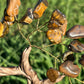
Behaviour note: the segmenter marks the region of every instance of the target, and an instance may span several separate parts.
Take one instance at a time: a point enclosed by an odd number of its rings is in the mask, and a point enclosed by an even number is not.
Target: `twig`
[[[21,67],[10,67],[4,68],[6,67],[0,67],[0,76],[4,76],[15,75],[23,75],[23,73],[20,68]]]
[[[47,53],[54,58],[57,59],[58,63],[59,62],[61,61],[56,57],[47,51],[35,45],[31,45],[31,43],[29,37],[29,36],[26,38],[21,31],[19,24],[20,23],[17,23],[19,30],[20,33],[23,37],[25,39],[28,41],[30,46],[35,47]],[[44,25],[48,23],[47,21]],[[42,26],[43,26],[43,25],[42,24]],[[40,26],[40,28],[41,28],[41,27]],[[39,29],[39,28],[38,27],[38,29]],[[35,32],[35,31],[34,30],[34,32]]]
[[[55,70],[56,68],[56,57],[55,59]]]
[[[57,45],[55,44],[49,44],[51,45],[47,45],[42,48],[50,47],[54,45]]]
[[[23,38],[28,41],[30,46],[31,46],[31,43],[29,37],[26,38],[22,32],[21,33],[21,29],[19,23],[17,23],[19,31]]]
[[[84,81],[79,80],[78,78],[73,78],[76,80],[84,84]]]
[[[33,47],[35,47],[43,51],[44,52],[48,53],[51,57],[55,58],[59,63],[61,61],[56,57],[47,51],[35,45],[30,45]]]
[[[29,34],[27,38],[34,34],[34,32],[38,31],[39,30],[45,26],[45,25],[50,21],[46,22],[35,30],[36,31],[33,31]]]
[[[72,84],[70,77],[68,77],[69,79],[70,84]]]
[[[39,22],[40,18],[39,20],[38,18],[37,24],[37,28],[38,30]]]
[[[15,17],[17,24],[19,31],[23,38],[28,41],[30,46],[31,46],[31,43],[29,37],[26,38],[22,32],[21,33],[21,28],[17,19],[17,17]]]

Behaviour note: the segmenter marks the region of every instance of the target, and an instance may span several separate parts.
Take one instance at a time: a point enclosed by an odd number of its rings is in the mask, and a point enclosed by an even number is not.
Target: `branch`
[[[44,80],[44,83],[42,84],[54,84],[60,82],[65,76],[66,75],[61,75],[63,76],[58,77],[55,82],[52,82],[48,79]]]
[[[36,73],[32,68],[30,65],[29,60],[29,55],[31,51],[31,47],[27,48],[29,49],[26,48],[23,52],[20,66],[16,67],[10,67],[4,68],[6,67],[0,67],[0,76],[4,76],[13,75],[22,75],[26,77],[27,79],[28,84],[54,84],[62,80],[65,76],[66,75],[63,75],[58,78],[57,79],[55,82],[51,82],[49,79],[43,80],[39,80],[39,78],[38,78]]]
[[[0,76],[4,76],[13,75],[21,75],[21,71],[19,67],[11,67],[7,68],[3,67],[0,67]]]

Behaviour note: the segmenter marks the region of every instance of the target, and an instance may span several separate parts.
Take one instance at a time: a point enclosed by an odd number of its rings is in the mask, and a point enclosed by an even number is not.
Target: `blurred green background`
[[[29,46],[28,42],[21,36],[18,30],[17,24],[16,23],[12,26],[10,26],[9,31],[9,32],[4,38],[0,38],[0,66],[5,66],[3,67],[12,66],[17,66],[19,65],[21,56],[24,49]],[[67,30],[71,28],[72,26],[77,25],[84,25],[84,0],[48,0],[49,5],[43,16],[40,18],[39,25],[40,26],[49,20],[53,11],[53,10],[58,9],[64,14],[65,14],[68,21],[68,23]],[[30,63],[34,70],[37,72],[39,79],[43,79],[47,78],[46,75],[47,70],[51,67],[54,67],[54,59],[48,54],[36,48],[32,48],[32,50],[30,56]],[[51,42],[47,39],[46,34],[47,29],[48,31],[47,24],[41,31],[37,32],[34,33],[30,38],[32,44],[39,46],[43,48],[45,46],[51,44]],[[4,77],[0,77],[0,84],[27,84],[26,78],[22,76],[8,76]],[[27,10],[27,8],[34,8],[38,0],[21,0],[21,4],[19,12],[18,19],[19,19],[24,15]],[[62,55],[67,49],[66,47],[60,44],[56,45],[53,45],[55,46],[45,48],[45,50],[49,51],[51,53],[56,56],[60,55],[59,59],[60,59],[62,63]],[[24,35],[27,37],[28,34],[36,29],[36,27],[38,20],[34,20],[30,25],[20,25],[21,27],[21,29]],[[83,81],[84,79],[84,68],[82,68],[78,61],[81,56],[81,54],[84,54],[84,52],[80,53],[74,53],[74,55],[76,58],[75,63],[81,68],[81,72],[77,78]],[[4,12],[5,7],[6,9],[6,0],[0,0],[0,20],[2,19]],[[57,84],[70,84],[69,81],[68,77],[65,77],[62,81]],[[72,84],[81,84],[81,83],[72,78],[71,77]],[[69,39],[65,39],[67,40],[63,41],[63,44],[67,44],[67,45],[72,41]],[[56,63],[56,67],[58,70],[58,66],[60,65],[60,63]],[[84,39],[78,39],[83,43],[84,43]]]

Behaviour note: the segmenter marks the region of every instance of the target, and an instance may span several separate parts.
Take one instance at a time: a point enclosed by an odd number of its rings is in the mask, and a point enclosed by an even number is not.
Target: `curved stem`
[[[56,57],[47,51],[35,45],[30,45],[33,47],[35,47],[43,51],[44,52],[48,53],[51,57],[55,58],[59,63],[61,61]]]
[[[47,45],[42,48],[50,47],[54,45],[57,45],[55,44],[49,44],[51,45]]]
[[[37,30],[38,28],[40,19],[38,19],[37,23],[36,27],[37,25]]]
[[[20,68],[21,67],[5,67],[7,68],[3,67],[0,67],[0,76],[4,76],[15,75],[22,75],[23,73]]]
[[[70,77],[69,76],[69,80],[70,84],[72,84]]]
[[[26,38],[22,32],[21,33],[21,29],[19,23],[17,23],[19,31],[23,38],[28,41],[30,46],[31,46],[31,43],[29,37]]]
[[[21,33],[21,28],[17,19],[17,17],[15,17],[17,24],[19,31],[23,38],[28,41],[30,46],[31,46],[31,43],[29,37],[26,38],[22,32]]]
[[[27,38],[29,37],[35,32],[39,30],[45,26],[45,25],[50,21],[46,22],[35,30],[36,31],[33,31],[29,34]]]
[[[56,68],[56,57],[55,59],[55,70]]]
[[[76,80],[82,83],[84,83],[84,81],[79,80],[78,78],[73,78]]]
[[[24,39],[28,41],[30,46],[35,47],[47,53],[54,58],[59,62],[61,61],[56,57],[47,51],[35,45],[31,45],[31,43],[29,37],[29,36],[26,38],[21,31],[19,23],[17,23],[19,30],[20,33]],[[44,25],[48,23],[47,21]]]

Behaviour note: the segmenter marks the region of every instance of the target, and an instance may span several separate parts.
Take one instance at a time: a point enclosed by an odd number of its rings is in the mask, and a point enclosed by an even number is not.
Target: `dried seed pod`
[[[58,22],[54,20],[50,20],[48,26],[49,29],[52,29],[50,28],[55,29],[61,27],[61,26]]]
[[[78,65],[74,65],[73,62],[69,61],[65,61],[67,62],[62,63],[59,68],[60,72],[61,72],[70,77],[74,78],[78,76],[80,72],[80,67],[79,69]]]
[[[47,71],[47,75],[48,79],[52,82],[55,82],[58,77],[60,76],[60,72],[52,68]]]
[[[21,18],[20,22],[25,24],[29,24],[32,23],[33,19],[32,9],[30,8],[28,8],[27,13]]]
[[[5,36],[8,32],[9,31],[8,24],[4,23],[2,24],[0,21],[0,37],[1,37]]]
[[[47,0],[42,0],[40,3],[39,1],[35,8],[33,12],[35,20],[36,19],[37,19],[41,17],[46,9],[47,9],[48,5],[48,4]]]
[[[73,57],[73,52],[72,51],[68,51],[64,53],[63,56],[63,61],[69,61],[67,60],[71,61],[74,61],[75,59],[74,55]]]
[[[66,34],[67,36],[68,37],[72,39],[75,39],[84,38],[84,26],[78,25],[73,26],[71,29],[68,30]]]
[[[52,14],[51,19],[52,20],[58,21],[60,24],[64,24],[66,20],[66,19],[65,15],[60,12],[61,11],[57,9],[55,10],[54,11]]]
[[[63,35],[65,35],[67,27],[67,19],[64,24],[59,28],[62,32]]]
[[[19,7],[21,3],[20,0],[7,0],[7,10],[6,8],[7,15],[11,16],[15,16],[19,14],[18,13]]]
[[[1,21],[2,23],[6,23],[6,24],[10,25],[14,24],[15,18],[16,17],[7,15],[6,10],[5,8],[4,12],[4,16]]]
[[[52,14],[51,18],[48,24],[48,28],[51,29],[51,28],[56,29],[56,28],[61,30],[64,36],[66,31],[67,25],[67,21],[65,16],[57,9],[52,13]]]
[[[9,26],[13,25],[15,23],[13,22],[4,21],[3,23],[7,24]]]
[[[84,54],[83,56],[82,54],[81,59],[79,59],[79,63],[83,66],[84,66]]]
[[[76,52],[80,52],[84,51],[84,44],[81,43],[77,40],[73,40],[68,47],[71,51]]]
[[[62,32],[58,29],[49,29],[47,32],[47,36],[49,40],[53,43],[57,44],[61,42],[62,36]]]
[[[12,22],[16,21],[15,20],[15,17],[13,16],[4,16],[5,21]]]

